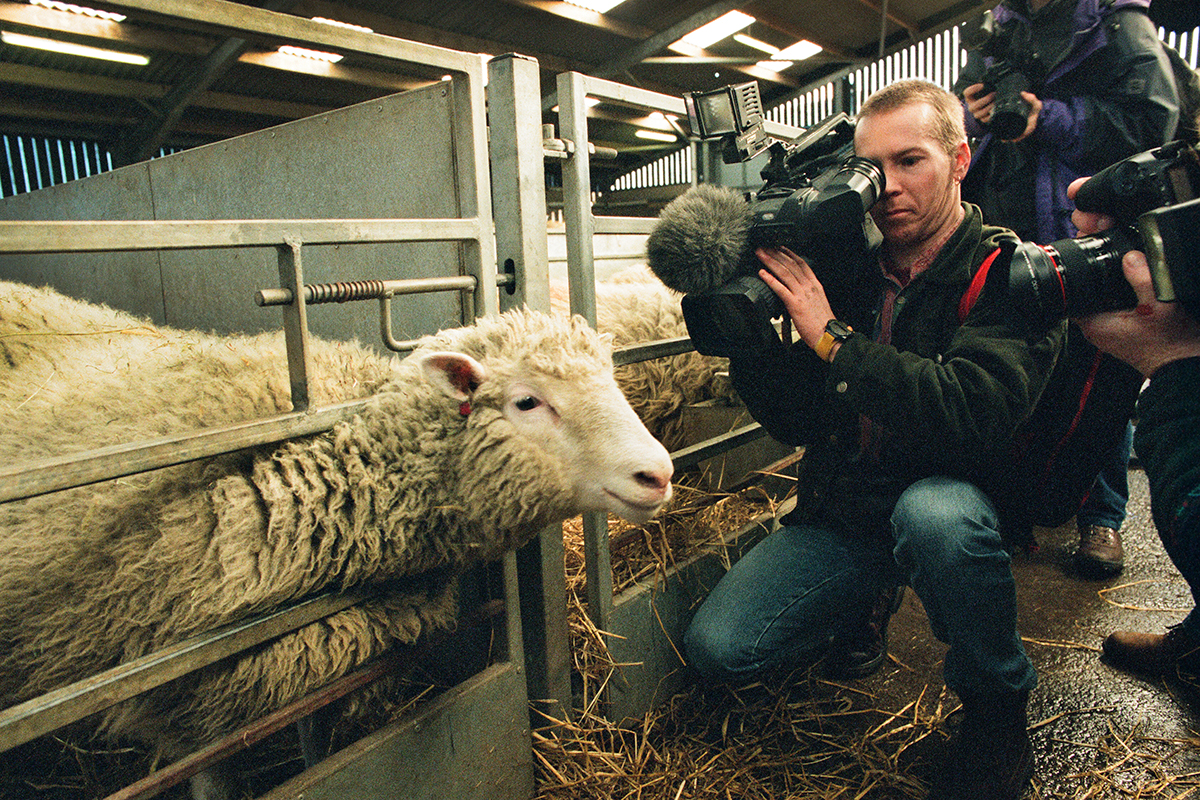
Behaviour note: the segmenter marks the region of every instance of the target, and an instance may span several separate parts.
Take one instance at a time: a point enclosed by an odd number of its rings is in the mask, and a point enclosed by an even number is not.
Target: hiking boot
[[[934,780],[927,800],[1019,800],[1029,788],[1034,771],[1032,747],[1028,733],[1026,710],[1028,691],[1015,694],[969,700],[963,697],[963,713],[960,725],[951,738],[948,756]]]
[[[1110,527],[1099,525],[1086,524],[1079,526],[1079,544],[1074,556],[1076,570],[1084,576],[1097,578],[1110,577],[1120,572],[1124,565],[1124,554],[1119,531]]]
[[[1165,634],[1154,634],[1129,631],[1117,631],[1110,634],[1102,644],[1103,657],[1106,662],[1117,668],[1153,677],[1186,675],[1192,678],[1200,674],[1200,643],[1184,630],[1180,624],[1169,628]]]
[[[887,640],[890,618],[898,609],[903,599],[905,586],[901,585],[888,587],[880,592],[868,613],[854,628],[834,640],[825,663],[826,676],[837,679],[857,679],[871,675],[879,669],[887,655]]]

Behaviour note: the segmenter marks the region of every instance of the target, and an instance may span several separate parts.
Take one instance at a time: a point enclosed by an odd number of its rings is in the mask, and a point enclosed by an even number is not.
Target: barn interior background
[[[173,251],[180,244],[137,227],[111,231],[45,225],[32,244],[0,227],[0,252],[29,251],[34,274],[49,274],[79,292],[176,325],[237,329],[278,327],[278,312],[245,308],[250,294],[284,275],[271,254],[304,219],[323,219],[305,256],[305,277],[333,282],[377,277],[378,264],[399,258],[414,265],[404,279],[440,279],[440,269],[475,278],[450,299],[420,297],[384,313],[404,336],[520,301],[547,305],[552,282],[561,274],[580,287],[639,262],[648,218],[697,180],[757,189],[759,163],[725,166],[714,149],[689,137],[680,94],[755,79],[775,133],[796,132],[837,111],[851,112],[876,87],[901,77],[922,76],[949,87],[963,59],[959,27],[991,4],[970,0],[757,0],[753,2],[634,0],[592,7],[548,0],[233,3],[222,0],[119,0],[88,7],[49,0],[0,4],[0,195],[6,220],[271,221],[249,235],[265,255],[237,255],[238,273],[230,274],[224,251]],[[655,559],[650,573],[623,577],[625,552],[642,533],[608,533],[606,520],[583,520],[578,557],[555,550],[553,535],[481,580],[482,595],[508,599],[508,614],[490,627],[512,646],[492,649],[478,633],[452,652],[488,650],[442,680],[453,688],[320,772],[269,795],[369,796],[352,764],[370,747],[404,763],[399,773],[417,796],[528,796],[534,780],[528,724],[511,710],[528,702],[557,716],[582,695],[617,719],[662,707],[678,680],[672,632],[685,622],[691,600],[728,555],[727,549],[675,564],[670,554]],[[756,436],[725,410],[715,451],[706,439],[672,454],[683,470]],[[145,274],[101,260],[46,266],[44,252],[115,250],[128,245],[152,261]],[[360,217],[415,223],[372,233],[383,255],[351,256],[340,219]],[[314,314],[314,332],[346,338],[370,331],[376,320],[368,308],[334,321]],[[578,686],[592,680],[567,641],[606,642],[604,685]],[[498,729],[506,733],[511,775],[498,779],[481,757]],[[1200,29],[1160,32],[1195,68],[1200,51]],[[563,561],[578,571],[576,631],[568,640]],[[595,319],[595,295],[572,288],[571,308]],[[225,232],[198,225],[188,234],[207,248]],[[0,710],[0,737],[28,720]],[[501,723],[477,711],[490,704],[504,710]],[[389,134],[379,136],[371,115],[384,115]],[[514,616],[518,574],[524,613]],[[21,274],[9,261],[0,267],[3,278]],[[629,361],[663,356],[652,346]]]

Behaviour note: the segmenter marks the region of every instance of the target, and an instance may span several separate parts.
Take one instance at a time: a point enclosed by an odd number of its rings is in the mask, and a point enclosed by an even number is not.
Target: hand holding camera
[[[1043,103],[1034,93],[1027,91],[1019,91],[1017,96],[1025,104],[1009,111],[1007,117],[1001,112],[999,121],[995,125],[997,113],[997,92],[995,88],[983,83],[977,83],[966,88],[962,93],[967,109],[981,125],[992,128],[1002,140],[1013,142],[1021,141],[1035,131]],[[1026,117],[1022,119],[1019,112],[1027,109]]]
[[[757,274],[781,300],[798,336],[811,348],[815,349],[824,332],[827,321],[835,317],[820,281],[807,263],[786,247],[756,249],[756,255],[764,266]]]
[[[1158,368],[1171,361],[1200,355],[1200,323],[1177,302],[1162,302],[1157,297],[1150,267],[1145,254],[1139,250],[1130,250],[1124,254],[1121,264],[1124,276],[1136,294],[1137,304],[1134,308],[1089,315],[1076,320],[1090,342],[1098,348],[1130,364],[1146,377],[1150,377]],[[1083,235],[1097,234],[1110,228],[1116,222],[1113,217],[1103,213],[1075,210],[1072,219]],[[1068,195],[1074,199],[1086,179],[1082,178],[1073,182],[1068,189]]]

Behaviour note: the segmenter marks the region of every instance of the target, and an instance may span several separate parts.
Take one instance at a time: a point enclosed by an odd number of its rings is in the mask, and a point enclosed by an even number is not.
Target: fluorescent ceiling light
[[[758,62],[755,63],[757,67],[775,72],[780,72],[789,68],[795,63],[791,61],[780,61],[772,59]]]
[[[808,40],[802,40],[776,53],[771,57],[774,59],[799,61],[804,60],[822,51],[822,47]]]
[[[642,119],[637,123],[649,128],[664,131],[672,131],[674,130],[666,115],[659,111],[654,111]],[[672,119],[677,119],[673,115]]]
[[[337,20],[321,17],[310,17],[312,21],[318,22],[336,27],[370,33],[374,32],[372,28],[343,22]]]
[[[744,29],[754,22],[755,18],[737,10],[733,10],[684,36],[670,48],[674,50],[677,44],[682,44],[700,48],[706,48]]]
[[[48,9],[73,13],[113,22],[123,22],[127,17],[122,14],[98,10],[96,9],[63,2],[56,0],[29,0],[30,4]]]
[[[623,0],[564,0],[566,3],[599,13],[605,13],[625,1]]]
[[[0,31],[0,40],[6,44],[33,48],[66,54],[143,66],[149,64],[149,58],[141,55],[104,49],[67,42],[5,31]]]
[[[734,40],[742,44],[765,53],[772,55],[776,54],[780,52],[780,48],[758,39],[742,33],[738,33],[733,36]]]
[[[673,134],[651,130],[641,129],[635,130],[635,135],[639,138],[657,141],[668,142],[677,142],[677,137]]]
[[[332,63],[336,63],[342,60],[344,56],[340,54],[326,52],[288,45],[283,45],[278,50],[281,54]]]

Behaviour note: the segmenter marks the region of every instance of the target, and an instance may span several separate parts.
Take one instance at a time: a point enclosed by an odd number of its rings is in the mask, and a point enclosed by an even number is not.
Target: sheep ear
[[[447,396],[459,401],[469,400],[474,392],[486,377],[486,370],[482,364],[465,354],[452,352],[435,352],[422,355],[420,359],[421,366],[429,380]]]

